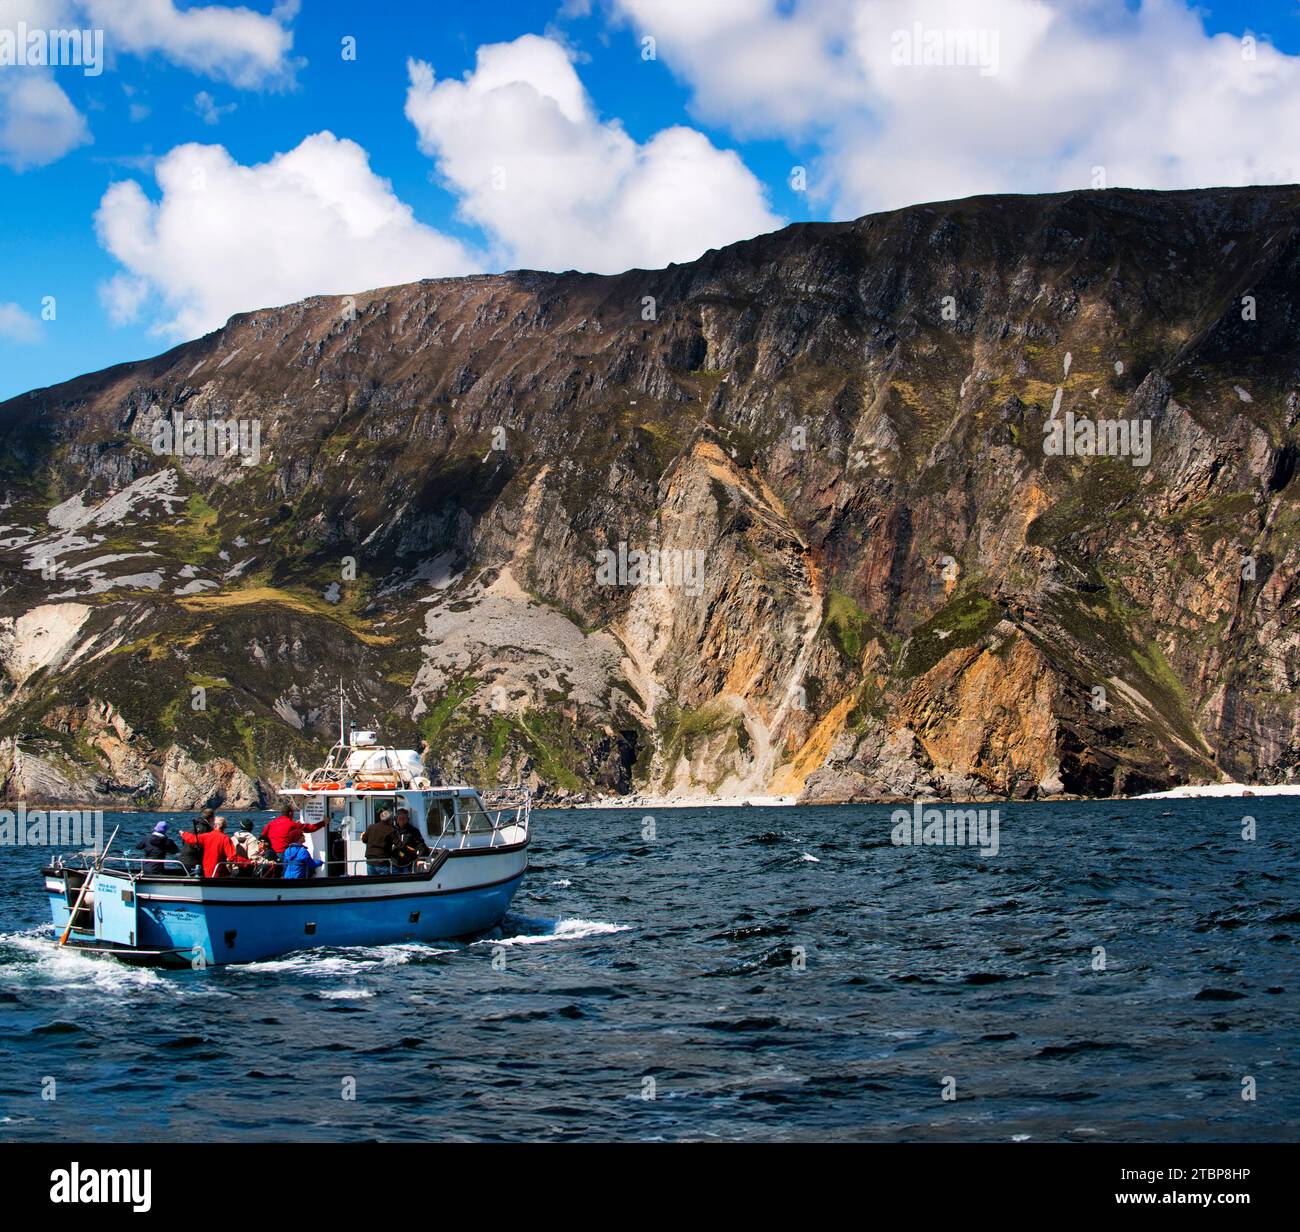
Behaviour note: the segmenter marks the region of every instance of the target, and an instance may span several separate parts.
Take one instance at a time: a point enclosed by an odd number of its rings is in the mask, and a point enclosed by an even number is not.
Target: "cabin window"
[[[455,833],[454,814],[454,802],[450,799],[444,798],[430,801],[427,817],[428,834],[432,838]]]
[[[483,809],[477,798],[471,797],[465,797],[461,799],[462,824],[466,833],[486,833],[492,830],[492,820]]]

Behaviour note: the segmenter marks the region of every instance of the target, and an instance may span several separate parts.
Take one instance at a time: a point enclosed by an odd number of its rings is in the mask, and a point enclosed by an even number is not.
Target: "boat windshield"
[[[438,798],[430,801],[428,813],[426,818],[429,836],[433,838],[455,833],[454,804],[450,798]]]

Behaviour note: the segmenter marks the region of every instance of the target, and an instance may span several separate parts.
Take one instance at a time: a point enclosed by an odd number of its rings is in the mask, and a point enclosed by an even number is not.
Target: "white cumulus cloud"
[[[73,149],[91,140],[85,120],[59,85],[44,71],[0,67],[0,162],[19,172],[54,162]]]
[[[654,36],[659,59],[690,85],[695,113],[742,136],[777,137],[814,150],[811,188],[841,216],[981,192],[1048,191],[1097,186],[1180,188],[1229,184],[1292,182],[1300,179],[1300,147],[1290,138],[1300,127],[1300,59],[1234,34],[1207,35],[1200,13],[1181,0],[1141,0],[1131,7],[1111,0],[718,0],[608,0],[641,34]],[[962,64],[956,44],[970,34],[972,49],[980,59]]]
[[[101,289],[101,298],[115,321],[134,320],[150,303],[162,305],[153,329],[172,336],[191,337],[220,325],[233,313],[292,301],[314,294],[338,294],[432,277],[469,273],[478,264],[458,242],[417,221],[386,180],[374,174],[363,147],[323,131],[261,165],[242,166],[220,145],[187,144],[174,148],[154,168],[160,199],[152,201],[134,179],[113,184],[103,196],[95,221],[101,244],[125,269]]]
[[[105,29],[105,43],[113,52],[143,56],[158,54],[178,66],[246,88],[260,88],[290,75],[294,66],[290,58],[293,34],[283,23],[296,14],[296,6],[284,7],[267,16],[245,7],[217,4],[180,8],[171,0],[75,0],[91,25]]]
[[[527,34],[512,42],[479,47],[475,69],[460,80],[436,80],[430,64],[410,61],[406,114],[416,129],[421,149],[435,160],[444,183],[460,198],[460,214],[485,230],[501,263],[551,269],[580,268],[603,273],[693,259],[706,250],[776,228],[782,223],[769,211],[761,184],[733,152],[720,150],[695,129],[675,125],[638,144],[617,121],[600,118],[565,49],[552,39]]]
[[[292,58],[292,31],[288,24],[297,13],[296,0],[281,4],[268,15],[244,7],[215,4],[178,8],[173,0],[0,0],[0,30],[15,35],[23,28],[42,35],[54,31],[92,30],[102,32],[103,55],[112,65],[120,56],[158,57],[196,73],[250,90],[289,84],[298,63]],[[50,164],[91,139],[88,123],[56,78],[56,73],[82,74],[80,67],[17,63],[0,66],[0,162],[19,172]],[[149,115],[142,103],[129,104],[131,120],[138,121]]]
[[[36,341],[39,335],[39,325],[35,319],[14,302],[0,302],[0,337],[24,343]]]

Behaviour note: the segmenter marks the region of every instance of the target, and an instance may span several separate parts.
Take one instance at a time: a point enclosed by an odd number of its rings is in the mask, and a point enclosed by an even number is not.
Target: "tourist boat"
[[[417,752],[382,745],[373,731],[355,731],[335,744],[326,762],[295,787],[283,787],[279,793],[304,823],[328,822],[302,840],[322,866],[310,879],[221,875],[209,879],[189,875],[177,861],[158,862],[94,852],[59,858],[43,870],[55,929],[65,944],[139,963],[192,967],[253,961],[300,949],[465,937],[491,928],[502,919],[527,869],[531,802],[528,791],[515,789],[484,798],[470,785],[433,785]],[[431,850],[408,871],[369,869],[361,835],[381,811],[404,807]]]

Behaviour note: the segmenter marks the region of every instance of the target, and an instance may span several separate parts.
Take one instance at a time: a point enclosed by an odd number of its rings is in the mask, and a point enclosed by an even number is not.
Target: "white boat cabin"
[[[431,848],[502,847],[526,840],[529,806],[526,794],[507,792],[489,810],[476,788],[464,785],[431,785],[419,752],[378,745],[372,732],[353,732],[350,744],[336,744],[324,766],[312,771],[299,787],[279,790],[305,824],[329,820],[328,825],[306,835],[305,843],[314,858],[326,862],[322,875],[363,875],[366,869],[364,832],[386,810],[395,815],[398,808],[408,809],[411,823]]]

